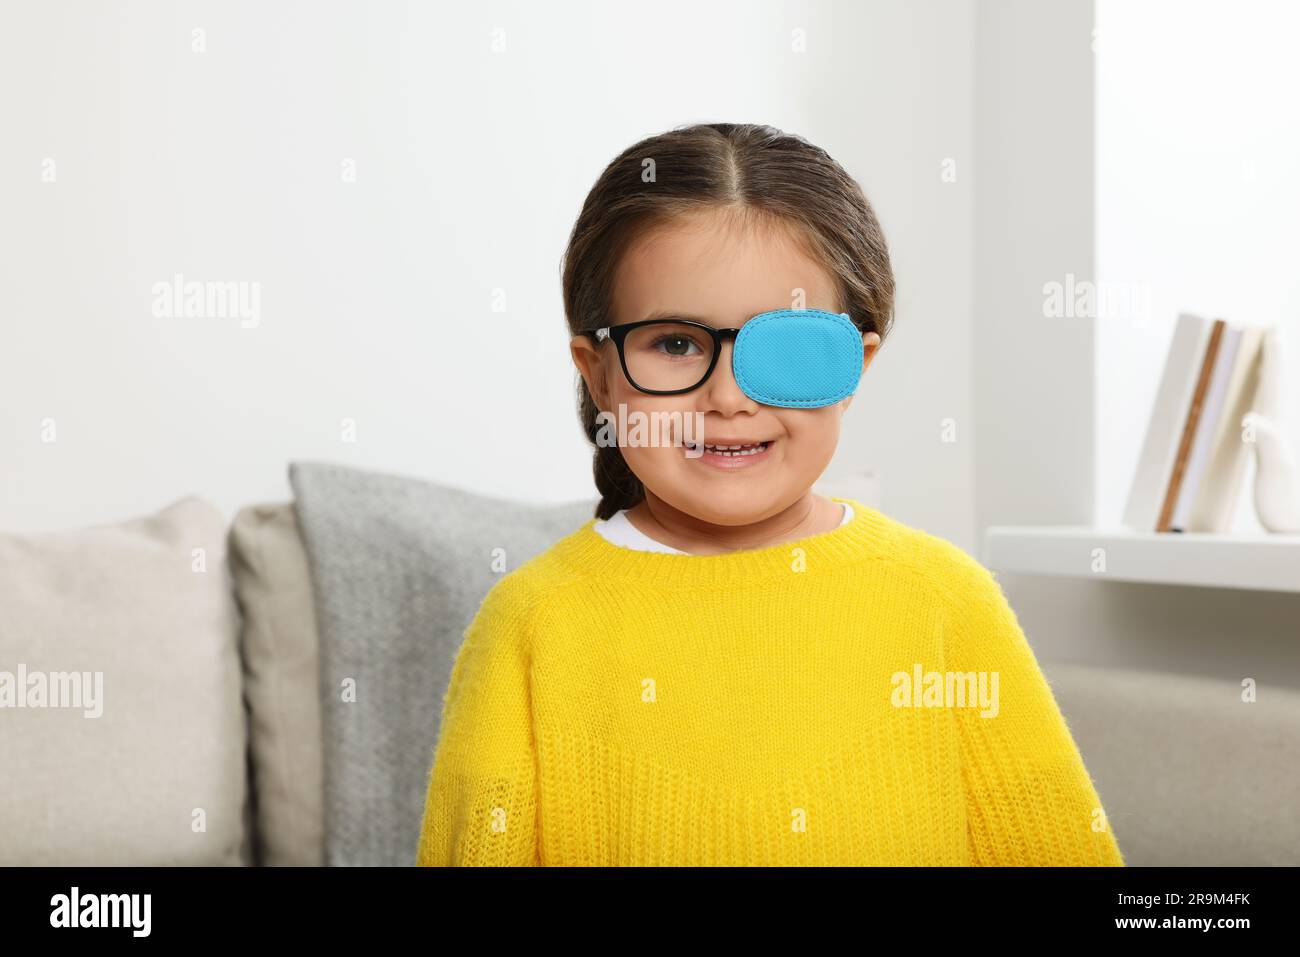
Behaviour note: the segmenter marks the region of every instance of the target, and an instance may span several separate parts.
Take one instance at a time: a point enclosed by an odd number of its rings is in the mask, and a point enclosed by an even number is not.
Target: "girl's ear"
[[[604,364],[596,347],[587,336],[579,335],[571,338],[571,354],[574,362],[583,378],[595,404],[599,410],[606,410],[609,404],[606,392],[607,387]]]
[[[870,332],[863,335],[864,352],[863,373],[865,374],[881,343],[881,337],[876,333]],[[842,400],[843,404],[842,413],[847,411],[856,392]]]
[[[870,332],[863,335],[864,352],[863,371],[864,373],[877,352],[882,340],[878,333]]]

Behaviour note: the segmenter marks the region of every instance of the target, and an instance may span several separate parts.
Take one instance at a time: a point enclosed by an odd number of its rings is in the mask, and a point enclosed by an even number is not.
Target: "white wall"
[[[1087,524],[1093,499],[1093,329],[1088,321],[1063,321],[1043,316],[1043,286],[1071,274],[1092,275],[1094,251],[1093,208],[1091,1],[990,0],[979,4],[976,35],[975,108],[976,173],[973,298],[975,307],[972,354],[975,368],[975,435],[977,516],[980,529],[992,524]]]
[[[1141,3],[1097,0],[1097,278],[1114,289],[1128,284],[1145,292],[1150,314],[1137,310],[1097,322],[1098,522],[1117,525],[1125,504],[1177,314],[1186,311],[1234,322],[1278,326],[1289,375],[1300,376],[1300,176],[1300,62],[1293,49],[1300,30],[1300,5],[1252,0],[1227,4],[1195,0],[1145,0]],[[1255,467],[1250,462],[1234,525],[1241,531],[1262,531],[1250,498]],[[1300,451],[1300,425],[1293,377],[1288,400],[1292,443]]]
[[[250,501],[288,499],[287,461],[319,458],[426,477],[490,493],[554,501],[593,494],[589,451],[578,427],[557,270],[565,239],[587,189],[611,156],[640,137],[690,121],[766,121],[821,143],[860,179],[878,208],[897,261],[900,307],[896,331],[865,380],[833,470],[879,466],[889,511],[973,547],[972,446],[939,443],[940,418],[967,420],[972,394],[969,344],[972,3],[675,2],[653,5],[586,3],[7,3],[0,13],[0,269],[0,528],[28,532],[144,514],[191,492],[212,500],[228,515]],[[155,318],[152,286],[179,273],[189,280],[260,283],[261,320]],[[340,441],[343,418],[356,420],[356,442]],[[807,53],[791,52],[794,30],[806,30]],[[956,159],[957,182],[940,179],[944,159]],[[504,29],[505,53],[491,52],[494,27]],[[206,52],[193,51],[195,29],[203,29]],[[344,161],[354,161],[355,183],[342,178]]]
[[[1157,313],[1198,305],[1209,313],[1293,322],[1295,237],[1278,226],[1297,210],[1296,183],[1283,179],[1296,165],[1282,129],[1295,123],[1283,106],[1297,87],[1280,64],[1247,68],[1239,80],[1208,63],[1240,44],[1238,63],[1256,36],[1255,56],[1274,60],[1282,41],[1258,39],[1267,33],[1288,36],[1287,17],[1262,22],[1263,8],[1220,7],[1189,12],[1207,18],[1192,40],[1171,5],[1100,1],[1095,23],[1091,3],[989,0],[978,5],[976,54],[976,151],[979,161],[975,209],[977,507],[981,529],[989,524],[1082,524],[1117,520],[1165,352],[1168,326]],[[1263,687],[1300,687],[1300,657],[1296,653],[1297,597],[1285,594],[999,573],[999,579],[1040,662],[1066,661],[1146,671],[1201,675],[1234,682],[1252,676]],[[1146,328],[1120,320],[1044,316],[1043,285],[1072,273],[1078,280],[1149,283],[1153,314]],[[1217,126],[1274,146],[1257,154],[1256,171],[1269,177],[1266,196],[1247,199],[1236,185],[1234,147],[1216,148]],[[1200,69],[1235,92],[1230,95],[1191,78]]]
[[[975,414],[971,245],[976,173],[972,134],[975,4],[964,2],[872,1],[834,4],[835,57],[827,74],[805,94],[813,128],[827,131],[821,142],[862,183],[884,226],[897,279],[897,314],[893,331],[871,366],[851,409],[837,457],[830,470],[870,465],[881,474],[884,510],[898,519],[946,537],[972,551],[977,547],[974,487]],[[956,423],[956,442],[946,441],[945,421]]]

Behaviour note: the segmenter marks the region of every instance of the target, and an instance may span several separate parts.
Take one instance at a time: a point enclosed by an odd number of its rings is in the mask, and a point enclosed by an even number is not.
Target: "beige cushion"
[[[256,809],[258,862],[265,865],[319,866],[324,864],[322,737],[317,636],[310,574],[293,503],[247,507],[236,515],[230,534],[231,567],[244,620],[242,639],[246,694],[251,716],[251,748]]]
[[[2,865],[228,865],[251,861],[246,814],[246,726],[237,643],[237,617],[228,583],[222,514],[204,502],[189,497],[148,518],[81,530],[37,535],[0,535],[0,852]],[[32,704],[31,690],[47,680],[65,691],[39,707],[15,707],[5,689]],[[82,690],[58,677],[74,673],[87,674]],[[21,667],[28,675],[20,687],[15,680]]]
[[[1044,661],[1043,668],[1093,779],[1128,866],[1300,866],[1300,816],[1296,812],[1296,795],[1300,793],[1300,767],[1294,743],[1300,739],[1300,692],[1261,681],[1257,701],[1245,703],[1239,681]]]

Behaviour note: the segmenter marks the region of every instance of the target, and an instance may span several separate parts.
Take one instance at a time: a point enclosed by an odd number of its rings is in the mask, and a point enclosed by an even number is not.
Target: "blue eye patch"
[[[845,314],[805,309],[781,309],[755,315],[741,326],[733,347],[733,375],[738,386],[752,399],[766,405],[794,408],[812,408],[830,405],[854,393],[859,383],[863,367],[863,344],[861,332]]]

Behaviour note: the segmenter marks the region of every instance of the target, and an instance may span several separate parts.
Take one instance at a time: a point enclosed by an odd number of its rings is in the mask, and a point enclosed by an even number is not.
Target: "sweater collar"
[[[607,579],[635,580],[643,584],[695,586],[730,585],[788,576],[801,566],[807,571],[890,552],[888,541],[895,521],[855,499],[831,496],[833,501],[850,504],[854,517],[834,530],[775,545],[714,555],[685,555],[635,550],[611,543],[593,528],[598,519],[589,519],[580,528],[555,544],[555,557],[577,569]]]

